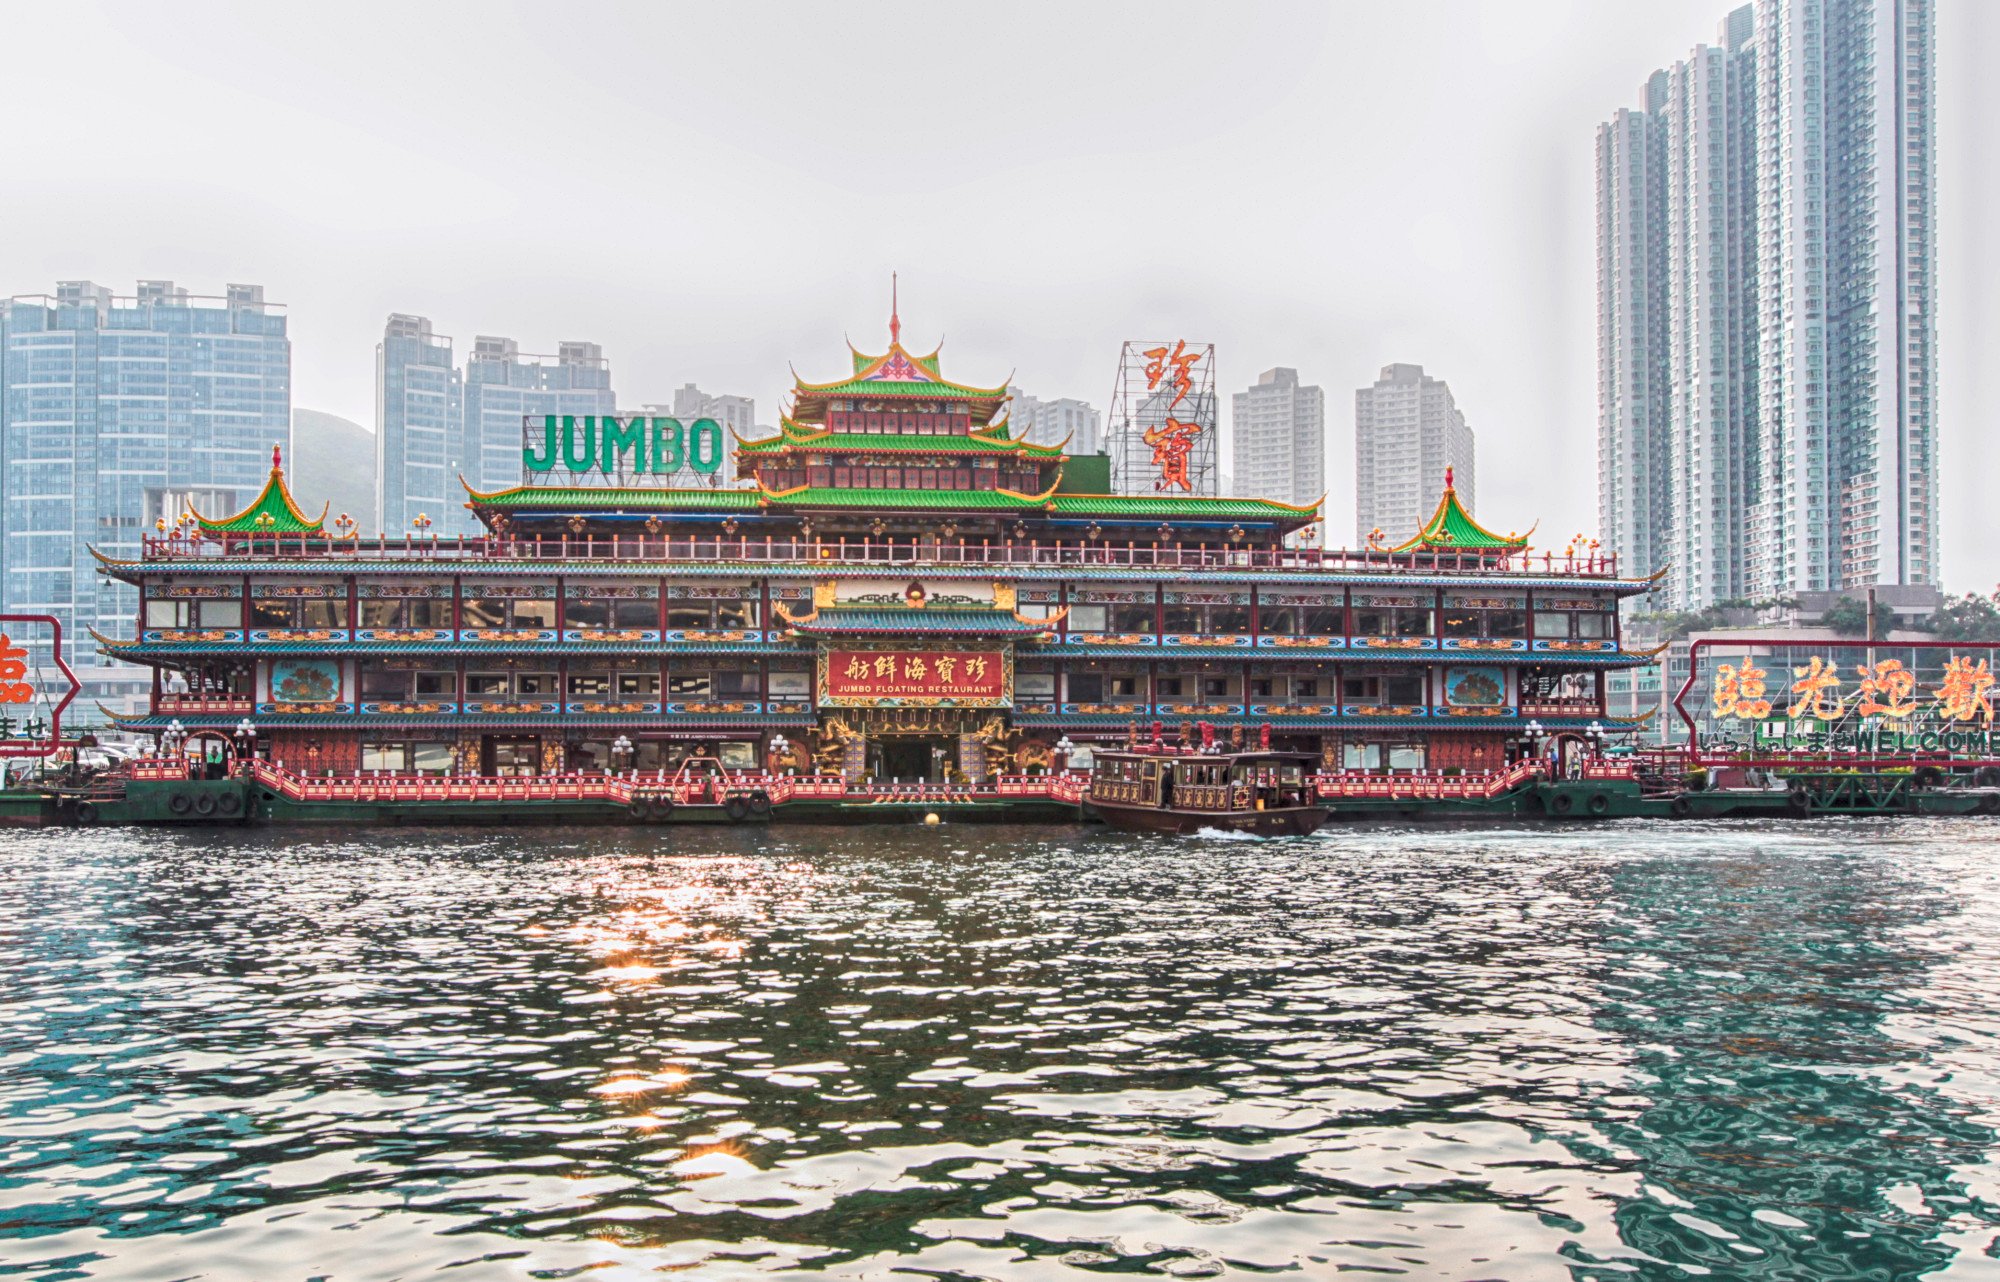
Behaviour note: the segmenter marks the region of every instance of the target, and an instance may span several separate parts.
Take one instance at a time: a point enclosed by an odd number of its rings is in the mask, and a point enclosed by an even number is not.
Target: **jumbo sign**
[[[531,419],[524,420],[523,467],[529,475],[541,475],[563,469],[572,474],[600,473],[610,477],[670,476],[686,469],[703,476],[717,472],[725,456],[722,428],[713,418],[700,418],[685,426],[673,417],[549,416],[536,423]]]

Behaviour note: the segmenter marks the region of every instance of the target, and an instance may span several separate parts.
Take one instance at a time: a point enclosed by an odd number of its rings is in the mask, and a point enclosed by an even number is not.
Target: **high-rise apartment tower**
[[[1325,397],[1321,387],[1300,384],[1296,369],[1279,367],[1264,371],[1250,388],[1232,395],[1231,444],[1228,469],[1231,483],[1243,496],[1273,499],[1296,504],[1316,503],[1325,495]]]
[[[231,284],[221,297],[196,296],[168,281],[139,281],[135,295],[121,297],[90,281],[59,281],[56,295],[19,296],[0,303],[0,526],[0,603],[9,611],[59,617],[87,700],[125,701],[146,685],[141,670],[103,665],[84,629],[129,633],[137,604],[134,589],[99,575],[90,548],[117,558],[138,558],[143,537],[177,521],[191,502],[204,513],[232,511],[255,495],[270,473],[272,449],[290,440],[291,353],[285,316],[277,305],[265,303],[262,286]]]
[[[1937,582],[1933,31],[1931,0],[1758,0],[1724,19],[1717,42],[1649,78],[1639,108],[1618,111],[1598,132],[1599,501],[1602,536],[1634,571],[1668,566],[1668,604],[1688,610],[1727,600],[1881,584]]]
[[[1383,367],[1376,383],[1355,392],[1355,417],[1357,546],[1366,546],[1375,531],[1393,544],[1414,535],[1433,512],[1449,469],[1461,503],[1476,511],[1476,477],[1474,436],[1445,381],[1425,374],[1421,364],[1394,364]]]

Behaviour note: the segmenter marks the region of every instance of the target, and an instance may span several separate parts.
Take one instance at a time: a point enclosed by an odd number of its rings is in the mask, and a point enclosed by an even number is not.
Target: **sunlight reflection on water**
[[[810,1270],[840,1277],[1040,1278],[1114,1270],[1194,1276],[1365,1268],[1427,1278],[1898,1278],[1992,1269],[2000,1216],[1994,1135],[2000,1109],[2000,889],[1991,824],[1957,820],[1774,827],[1627,824],[1555,829],[1328,829],[1311,838],[1256,841],[1134,839],[1087,829],[946,828],[185,834],[108,831],[9,834],[0,857],[0,1277],[146,1279],[635,1277],[691,1265],[705,1278]]]

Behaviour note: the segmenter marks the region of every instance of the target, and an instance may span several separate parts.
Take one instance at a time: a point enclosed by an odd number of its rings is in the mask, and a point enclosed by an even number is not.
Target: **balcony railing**
[[[196,535],[143,539],[145,561],[304,559],[319,561],[426,561],[487,565],[497,561],[612,561],[652,564],[687,562],[796,565],[800,563],[894,567],[1094,567],[1143,570],[1246,570],[1314,572],[1526,573],[1609,579],[1618,575],[1616,555],[1481,551],[1415,551],[1399,553],[1370,549],[1188,547],[1173,543],[1064,542],[918,539],[634,536],[581,534],[576,535],[462,538],[419,537],[343,540],[281,535],[215,539]]]
[[[248,714],[254,711],[255,702],[249,695],[230,695],[171,693],[161,693],[155,702],[155,711],[160,715],[186,715],[215,716]]]

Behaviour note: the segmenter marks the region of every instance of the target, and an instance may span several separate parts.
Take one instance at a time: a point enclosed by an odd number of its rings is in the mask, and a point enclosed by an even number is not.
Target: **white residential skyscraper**
[[[1759,0],[1724,19],[1718,41],[1648,79],[1641,109],[1620,111],[1598,131],[1599,453],[1601,535],[1635,572],[1668,566],[1668,604],[1688,610],[1730,599],[1888,583],[1936,583],[1933,52],[1931,0]]]
[[[1325,449],[1325,396],[1320,386],[1300,385],[1296,369],[1280,367],[1264,371],[1250,388],[1232,395],[1231,442],[1228,469],[1232,486],[1243,496],[1300,504],[1315,503],[1324,495]]]
[[[1102,453],[1102,414],[1086,402],[1070,398],[1046,401],[1011,386],[1007,419],[1013,439],[1049,446],[1063,445],[1071,457]]]
[[[1394,364],[1383,367],[1376,383],[1355,392],[1355,417],[1357,546],[1365,546],[1375,530],[1392,545],[1413,536],[1434,511],[1450,468],[1458,496],[1468,510],[1476,510],[1475,438],[1445,381],[1425,375],[1421,364]]]

